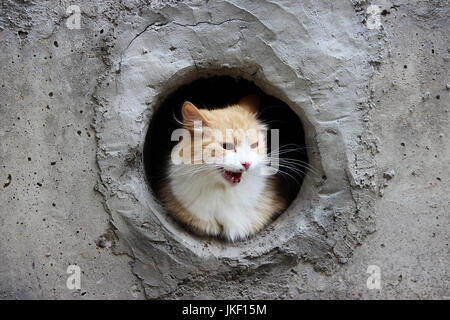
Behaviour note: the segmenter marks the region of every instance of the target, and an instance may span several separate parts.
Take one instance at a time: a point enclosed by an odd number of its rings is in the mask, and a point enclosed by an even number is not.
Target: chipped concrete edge
[[[112,49],[114,67],[100,79],[95,101],[97,105],[95,126],[98,140],[97,158],[100,170],[99,191],[103,194],[118,241],[115,251],[126,253],[135,259],[134,272],[142,281],[148,298],[161,298],[184,294],[193,288],[196,280],[224,278],[231,274],[234,281],[227,281],[227,286],[238,286],[243,277],[259,273],[266,268],[285,270],[302,261],[311,262],[319,272],[332,273],[339,264],[346,263],[353,250],[367,235],[375,230],[373,219],[373,202],[375,189],[373,156],[368,146],[373,139],[364,120],[370,104],[370,90],[366,86],[372,74],[370,63],[376,56],[376,46],[368,48],[365,43],[372,41],[357,17],[349,17],[357,28],[368,38],[357,40],[356,46],[360,53],[354,58],[365,64],[346,77],[345,55],[336,61],[326,49],[314,47],[306,56],[317,54],[326,61],[344,65],[334,79],[315,78],[315,68],[287,61],[291,52],[287,52],[287,57],[280,58],[285,52],[278,51],[272,35],[282,32],[275,26],[267,27],[269,18],[263,16],[249,3],[239,7],[230,0],[193,9],[186,3],[164,6],[155,15],[166,19],[165,23],[158,22],[158,17],[136,35],[130,37],[123,52]],[[317,169],[327,175],[327,182],[312,179],[310,191],[304,190],[289,210],[260,236],[247,242],[231,246],[210,242],[208,251],[202,250],[203,243],[170,224],[147,188],[140,156],[148,122],[159,100],[169,88],[166,81],[176,79],[180,84],[195,76],[195,72],[205,75],[215,72],[225,64],[232,75],[246,76],[257,73],[253,80],[264,90],[288,103],[311,127],[309,142],[317,152]],[[243,25],[246,32],[260,36],[261,42],[248,43],[244,35],[223,39],[224,43],[240,44],[234,53],[213,56],[211,47],[206,46],[203,52],[188,51],[172,53],[171,60],[180,61],[178,66],[169,65],[168,56],[163,43],[156,39],[166,37],[184,50],[182,41],[173,38],[173,34],[187,34],[193,44],[201,43],[214,33],[206,27],[214,28],[220,26],[235,35]],[[255,55],[249,62],[256,67],[249,68],[238,61],[240,57],[252,55],[245,49],[252,48],[271,51],[274,60],[270,66]],[[334,90],[340,90],[356,106],[340,114],[332,114]],[[289,34],[284,41],[294,50],[318,35],[312,31],[298,40]],[[301,25],[284,8],[278,7],[279,12],[298,27],[308,31],[307,26]],[[317,88],[335,85],[330,95],[318,93]],[[207,291],[213,292],[222,281],[211,281]],[[231,20],[221,17],[226,11],[239,17]],[[318,106],[330,114],[324,116],[316,114]],[[124,105],[124,101],[139,104],[137,109]],[[342,147],[344,151],[329,151],[334,144]],[[354,8],[357,12],[368,3],[357,3]],[[355,86],[350,82],[355,74],[360,84]],[[209,15],[212,20],[203,22],[196,19]],[[354,11],[345,7],[344,13],[354,15]],[[300,219],[295,212],[309,212]],[[131,167],[126,157],[134,157]],[[304,90],[304,94],[298,95],[298,89]],[[160,65],[172,70],[161,70]],[[329,35],[322,35],[327,42]]]

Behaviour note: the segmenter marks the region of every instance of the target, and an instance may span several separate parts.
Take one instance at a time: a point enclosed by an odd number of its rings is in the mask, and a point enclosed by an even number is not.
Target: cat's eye
[[[251,150],[252,149],[257,148],[259,144],[258,145],[258,141],[250,145]]]
[[[222,145],[223,149],[228,150],[234,150],[235,146],[234,148],[234,144],[230,143],[223,143]]]

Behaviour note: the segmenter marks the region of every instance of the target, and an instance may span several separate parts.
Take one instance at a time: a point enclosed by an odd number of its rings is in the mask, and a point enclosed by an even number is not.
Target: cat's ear
[[[192,128],[194,127],[194,121],[198,121],[201,122],[202,126],[208,126],[208,121],[204,115],[195,105],[188,101],[185,101],[182,107],[182,112],[183,120],[186,126]]]
[[[260,105],[260,97],[255,94],[251,94],[244,97],[239,100],[238,105],[243,108],[252,113],[258,113]]]

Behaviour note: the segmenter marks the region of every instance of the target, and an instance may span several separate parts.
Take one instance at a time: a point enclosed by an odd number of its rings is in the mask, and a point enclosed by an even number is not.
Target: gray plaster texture
[[[55,299],[235,298],[320,299],[448,299],[448,232],[450,152],[449,147],[449,1],[108,1],[48,2],[3,0],[0,15],[0,147],[0,299],[32,298]],[[251,80],[265,92],[289,104],[304,124],[311,168],[299,194],[287,211],[260,233],[246,241],[231,243],[194,236],[172,221],[151,192],[143,168],[142,150],[151,116],[173,90],[198,78],[225,74]],[[81,271],[81,289],[67,288],[67,266],[78,265]],[[380,289],[367,286],[369,265],[380,269]],[[66,24],[74,15],[66,9],[76,4],[81,10],[80,29]]]

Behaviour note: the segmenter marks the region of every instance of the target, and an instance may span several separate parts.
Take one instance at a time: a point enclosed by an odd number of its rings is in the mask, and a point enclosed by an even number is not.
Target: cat
[[[267,131],[267,126],[257,119],[260,100],[258,95],[249,95],[240,99],[238,103],[221,109],[199,109],[187,100],[182,106],[182,126],[190,135],[176,144],[172,151],[172,159],[168,163],[167,178],[161,191],[162,200],[173,216],[197,234],[218,237],[231,241],[243,240],[263,229],[275,215],[285,209],[286,201],[278,192],[275,176],[263,172],[262,168],[267,167],[269,161],[266,150],[267,149],[265,135],[259,133]],[[188,162],[173,161],[173,155],[184,157],[188,156]],[[204,154],[211,154],[213,158],[220,161],[212,163],[205,158]],[[195,139],[195,134],[200,135],[203,139]]]

